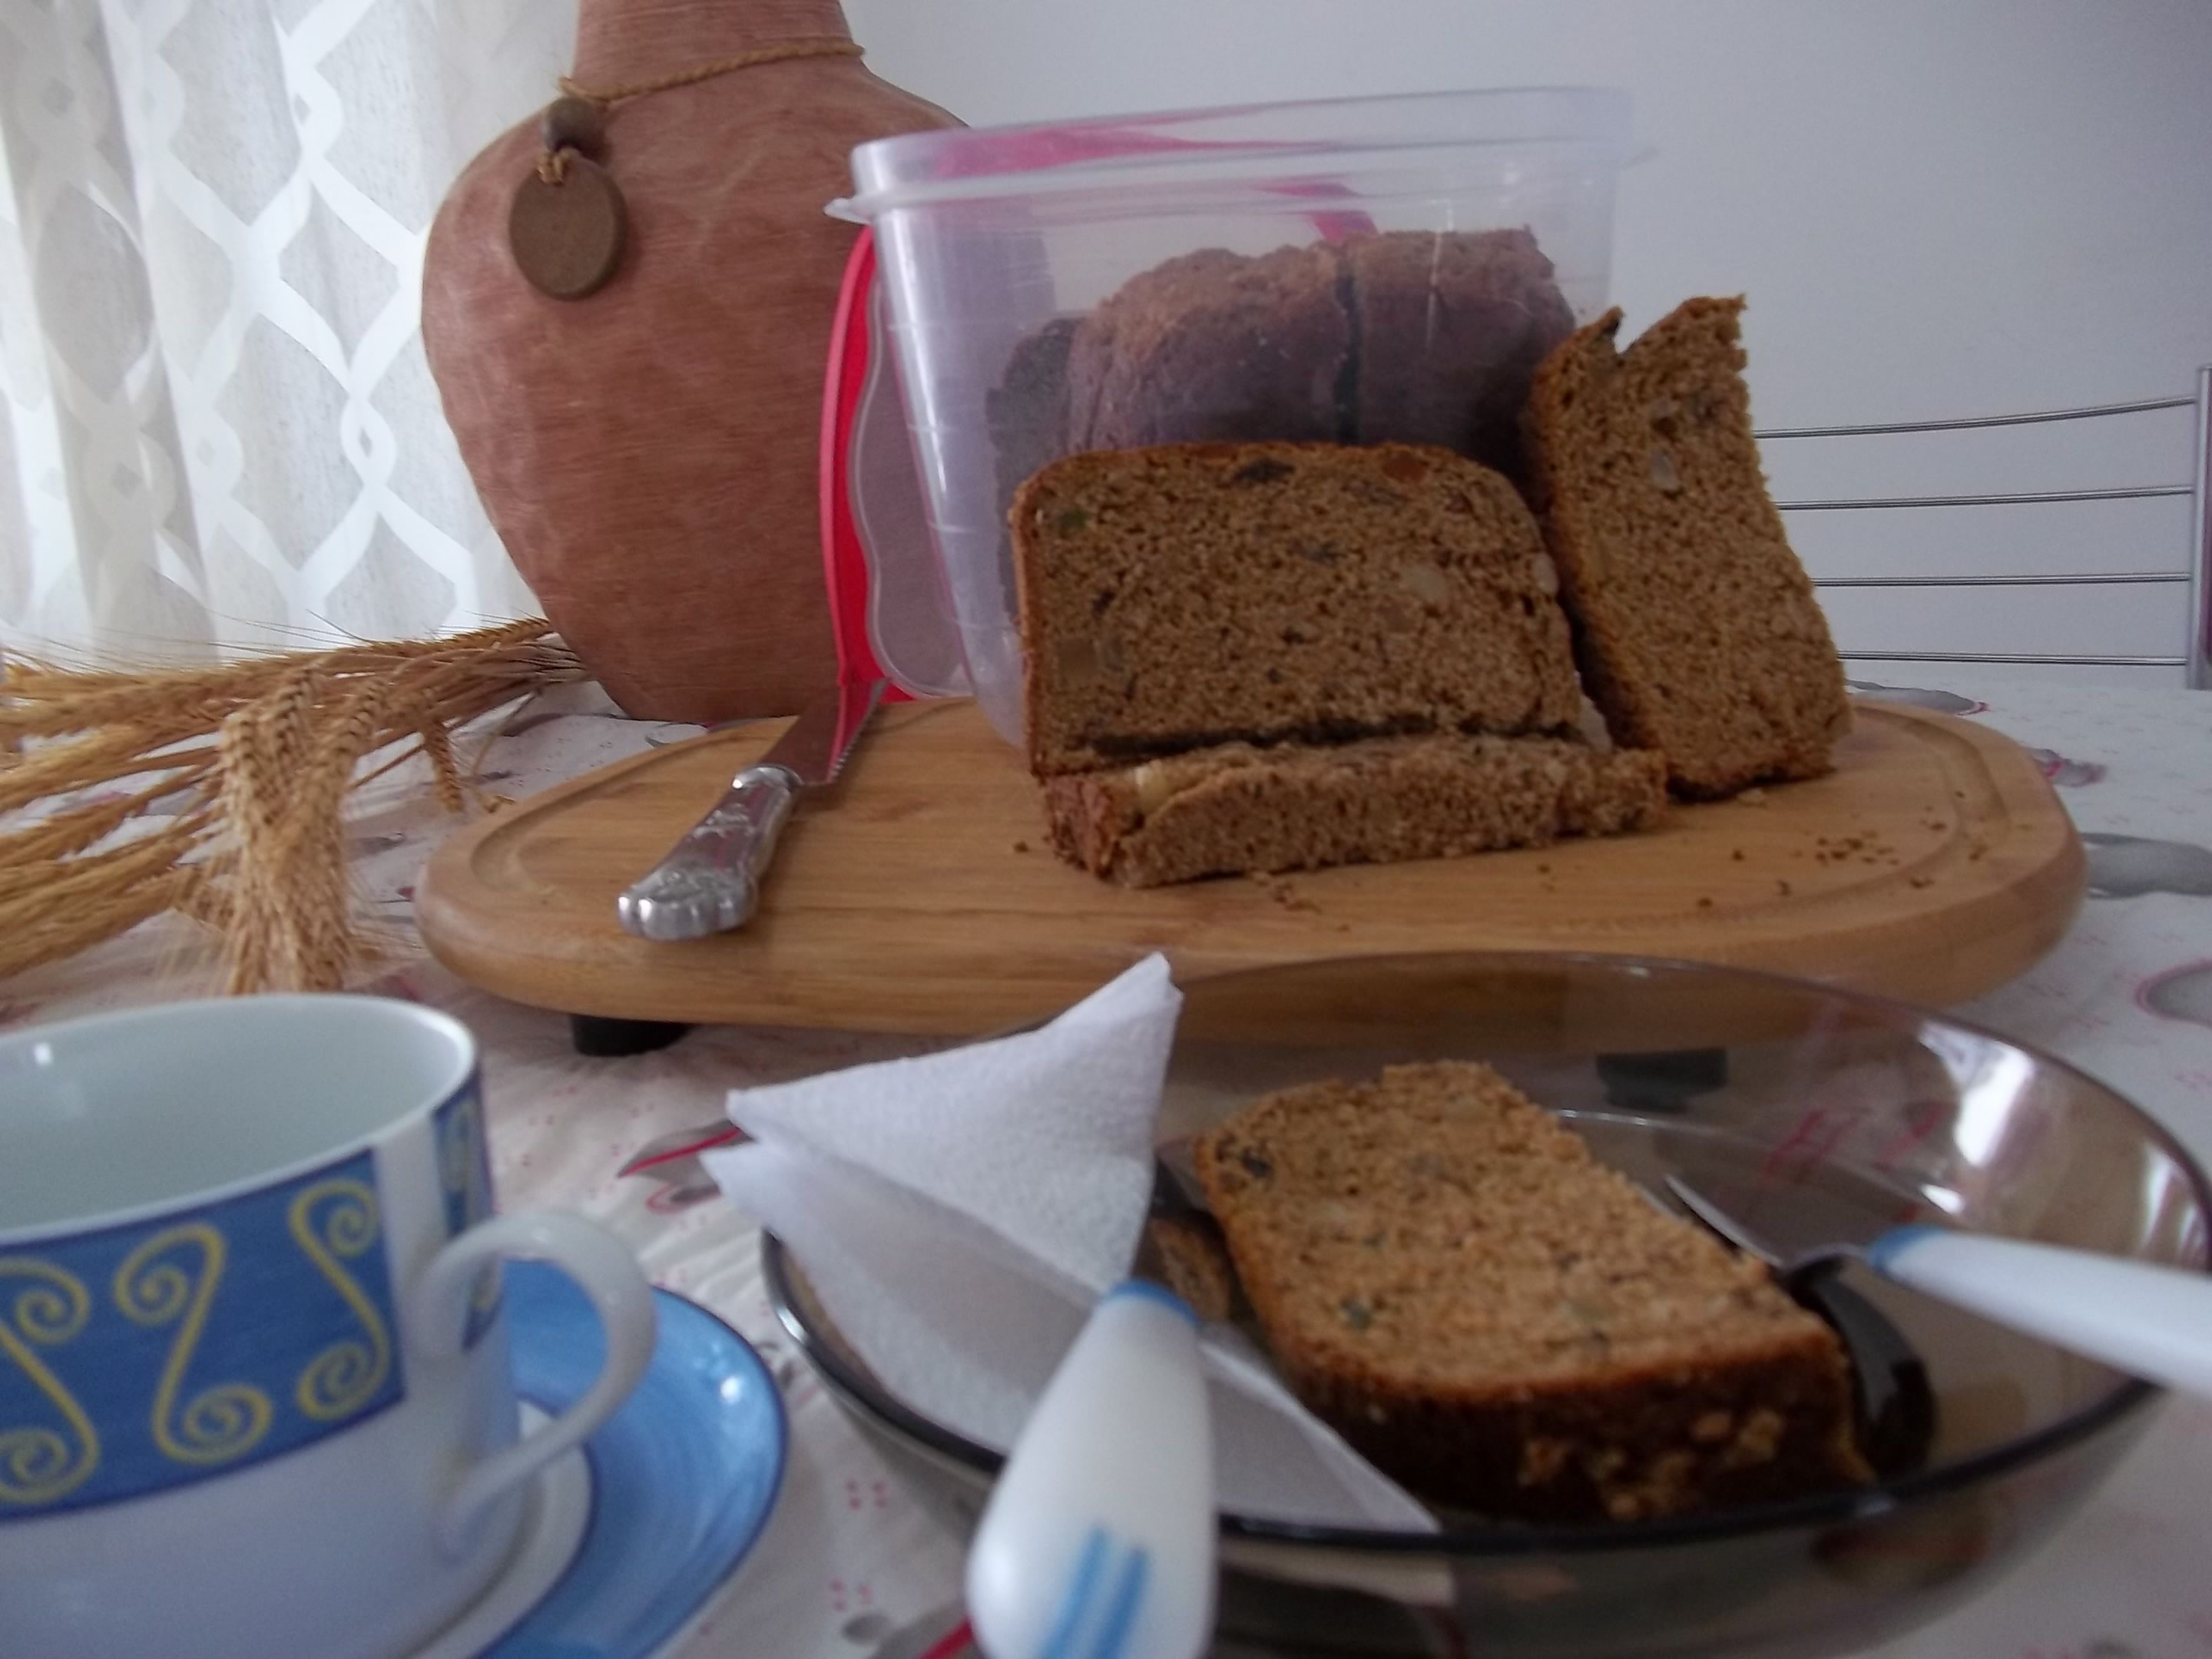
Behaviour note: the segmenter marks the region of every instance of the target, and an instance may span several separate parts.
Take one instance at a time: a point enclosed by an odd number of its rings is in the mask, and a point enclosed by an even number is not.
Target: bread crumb
[[[1275,903],[1291,911],[1318,914],[1320,908],[1316,902],[1302,895],[1291,882],[1279,876],[1256,872],[1252,878],[1261,884]]]
[[[1740,848],[1732,850],[1731,858],[1733,861],[1744,861],[1747,856],[1743,849]]]
[[[1766,792],[1761,787],[1753,787],[1741,792],[1735,799],[1745,804],[1760,805],[1766,804]]]
[[[1915,889],[1925,888],[1933,884],[1934,878],[1924,875],[1917,875],[1909,878],[1909,884]]]
[[[1709,909],[1714,907],[1715,901],[1710,896],[1700,896],[1697,901],[1697,907],[1702,909]]]
[[[1786,879],[1778,879],[1777,884],[1779,895],[1785,897],[1790,896],[1793,891],[1792,884]]]
[[[1012,843],[1012,850],[1017,854],[1028,854],[1030,850],[1030,843],[1025,840],[1018,840]]]

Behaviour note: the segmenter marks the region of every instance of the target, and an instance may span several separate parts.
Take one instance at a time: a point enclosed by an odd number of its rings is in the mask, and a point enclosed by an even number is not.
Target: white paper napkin
[[[731,1094],[728,1115],[752,1141],[703,1155],[724,1193],[787,1244],[847,1339],[891,1391],[921,1413],[1003,1452],[1101,1294],[1129,1272],[1153,1184],[1153,1133],[1180,1001],[1164,957],[1153,956],[1043,1028],[1011,1038]],[[1237,1331],[1215,1325],[1206,1333],[1220,1503],[1231,1511],[1288,1521],[1434,1529],[1429,1513],[1301,1407]]]

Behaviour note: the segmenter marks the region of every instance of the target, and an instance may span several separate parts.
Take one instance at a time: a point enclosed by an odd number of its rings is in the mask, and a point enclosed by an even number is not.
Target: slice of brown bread
[[[1227,1322],[1237,1310],[1237,1289],[1233,1267],[1217,1225],[1203,1212],[1188,1216],[1155,1212],[1147,1218],[1132,1267],[1133,1275],[1162,1284],[1176,1293],[1200,1318],[1211,1322]]]
[[[1830,769],[1832,747],[1850,723],[1845,682],[1826,621],[1767,491],[1752,428],[1739,328],[1741,299],[1688,300],[1622,353],[1615,349],[1618,310],[1564,342],[1538,369],[1528,411],[1535,500],[1559,568],[1586,683],[1618,742],[1665,753],[1676,792],[1696,798],[1724,795],[1760,780],[1814,776]]]
[[[1066,364],[1080,319],[1058,317],[1019,339],[1009,357],[1000,385],[985,394],[985,419],[994,446],[1001,514],[1006,511],[1018,486],[1042,465],[1068,452]]]
[[[1451,735],[1363,739],[1325,746],[1225,744],[1119,769],[1049,778],[1043,787],[1049,836],[1063,858],[1127,886],[1151,886],[1224,873],[1265,872],[1453,855],[1648,828],[1662,816],[1666,798],[1662,763],[1648,751],[1598,751],[1571,740]]]
[[[1855,1444],[1852,1381],[1835,1333],[1781,1292],[1764,1269],[1651,1204],[1633,1184],[1595,1162],[1580,1139],[1485,1066],[1439,1062],[1390,1068],[1371,1084],[1331,1082],[1289,1090],[1250,1106],[1195,1145],[1195,1167],[1279,1367],[1303,1400],[1380,1468],[1435,1502],[1528,1521],[1631,1520],[1706,1510],[1864,1483],[1871,1474]]]
[[[1502,476],[1438,449],[1262,444],[1177,446],[1070,456],[1043,469],[1018,492],[1012,517],[1025,663],[1027,741],[1033,771],[1048,776],[1230,740],[1318,740],[1415,731],[1566,732],[1581,708],[1566,624],[1553,592],[1557,580],[1528,509]]]
[[[1348,358],[1350,328],[1339,294],[1340,266],[1333,248],[1320,243],[1249,257],[1212,247],[1176,258],[1128,279],[1075,332],[1066,366],[1069,450],[1122,448],[1183,441],[1334,440],[1342,434],[1338,387]]]
[[[1349,276],[1353,319],[1355,437],[1364,442],[1396,441],[1443,446],[1494,468],[1518,481],[1526,477],[1520,419],[1538,362],[1574,329],[1571,313],[1554,279],[1553,265],[1525,229],[1474,233],[1393,232],[1346,239],[1340,246]]]

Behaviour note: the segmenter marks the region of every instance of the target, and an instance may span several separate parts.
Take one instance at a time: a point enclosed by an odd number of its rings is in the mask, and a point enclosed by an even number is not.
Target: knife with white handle
[[[760,760],[738,773],[722,798],[652,871],[623,892],[617,903],[623,929],[641,939],[657,941],[696,939],[743,927],[757,908],[760,887],[780,835],[800,793],[835,781],[858,734],[882,698],[884,680],[844,684],[800,714]]]

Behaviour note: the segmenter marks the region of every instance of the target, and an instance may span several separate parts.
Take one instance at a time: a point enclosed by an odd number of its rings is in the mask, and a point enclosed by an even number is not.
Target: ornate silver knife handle
[[[777,765],[755,765],[738,773],[720,801],[647,873],[621,895],[617,906],[623,927],[633,935],[653,941],[690,940],[743,927],[757,908],[760,883],[800,787],[796,775]]]

